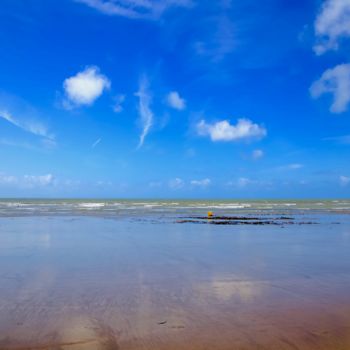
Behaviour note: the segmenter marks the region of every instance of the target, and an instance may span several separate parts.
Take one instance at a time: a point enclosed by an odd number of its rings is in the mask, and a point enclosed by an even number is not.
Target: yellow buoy
[[[208,219],[209,218],[213,216],[213,212],[209,211],[207,215],[208,215]]]

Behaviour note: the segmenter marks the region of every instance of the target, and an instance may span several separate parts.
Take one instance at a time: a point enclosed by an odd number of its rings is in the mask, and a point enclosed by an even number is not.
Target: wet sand
[[[318,225],[262,226],[245,225],[241,226],[178,224],[169,221],[120,219],[116,220],[93,217],[32,217],[0,218],[0,349],[24,349],[83,350],[142,349],[162,350],[189,349],[240,349],[244,350],[267,349],[277,350],[290,349],[350,349],[350,228],[348,216],[340,214],[336,219],[340,224],[330,224],[335,219],[314,218]]]

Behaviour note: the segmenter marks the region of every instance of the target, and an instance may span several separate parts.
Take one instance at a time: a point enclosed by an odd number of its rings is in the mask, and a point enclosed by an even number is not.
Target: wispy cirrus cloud
[[[254,123],[248,119],[242,118],[238,120],[237,125],[231,125],[229,120],[225,120],[210,124],[203,120],[196,124],[196,129],[197,133],[201,136],[209,136],[212,141],[235,141],[256,139],[260,139],[266,136],[267,132],[264,127]]]
[[[346,111],[350,101],[350,64],[340,64],[333,68],[326,70],[319,79],[312,84],[310,88],[310,93],[313,98],[318,98],[324,94],[328,93],[333,95],[333,101],[330,107],[330,111],[333,113],[341,113]]]
[[[33,134],[39,136],[51,139],[55,137],[54,136],[48,132],[48,130],[46,126],[37,121],[29,120],[20,120],[16,118],[6,110],[0,110],[0,118],[1,118],[12,124],[17,127],[25,131]]]
[[[224,5],[220,13],[213,15],[201,23],[202,34],[202,38],[194,43],[194,49],[197,55],[204,57],[212,62],[217,63],[221,61],[229,54],[233,51],[236,45],[236,38],[233,24],[230,18],[226,13],[227,9]]]
[[[96,141],[95,140],[91,146],[92,150],[93,149],[100,143],[102,139],[100,138],[99,137]]]
[[[338,50],[339,42],[342,38],[350,37],[350,0],[325,0],[314,24],[315,32],[317,38],[317,42],[314,47],[314,51],[318,56],[329,50]]]
[[[145,139],[151,128],[153,124],[153,120],[154,116],[152,111],[150,107],[152,102],[152,96],[149,90],[149,82],[146,76],[143,76],[140,80],[138,93],[134,94],[139,98],[138,110],[142,127],[142,131],[139,140],[138,148],[142,147]]]
[[[192,6],[192,0],[74,0],[77,2],[82,3],[90,7],[95,9],[101,13],[108,15],[120,16],[132,19],[159,20],[168,9],[175,7],[188,7]]]
[[[350,135],[340,135],[342,136],[327,137],[322,140],[327,141],[333,141],[337,143],[344,144],[350,144]]]
[[[22,148],[30,150],[38,150],[38,148],[33,145],[29,143],[15,140],[11,140],[6,138],[0,138],[0,144],[3,145],[7,146],[16,147]]]
[[[27,103],[23,100],[15,96],[7,94],[1,93],[0,96],[0,119],[4,120],[9,123],[18,128],[28,133],[36,136],[40,138],[44,146],[48,146],[52,147],[56,144],[55,135],[51,132],[46,124],[39,120],[38,115],[38,111],[32,107]]]
[[[81,106],[89,106],[93,104],[97,98],[101,96],[104,91],[109,89],[111,85],[110,80],[104,75],[100,73],[100,69],[95,66],[89,66],[82,71],[77,73],[76,75],[68,78],[64,80],[63,86],[65,94],[65,98],[63,102],[63,107],[70,109]]]
[[[284,165],[276,167],[275,169],[279,171],[283,171],[294,170],[302,169],[304,166],[303,164],[299,163],[292,163],[290,164]]]

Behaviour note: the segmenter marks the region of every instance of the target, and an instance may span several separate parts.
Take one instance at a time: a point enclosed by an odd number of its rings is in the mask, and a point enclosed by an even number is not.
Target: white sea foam
[[[1,202],[0,205],[3,205],[7,207],[21,207],[29,205],[24,203],[18,202]]]
[[[207,206],[211,208],[224,209],[238,209],[249,208],[252,206],[249,204],[219,204],[221,205]]]
[[[25,215],[36,215],[42,213],[52,215],[56,213],[61,215],[64,214],[80,215],[84,211],[92,215],[97,215],[105,213],[112,216],[119,215],[139,215],[152,215],[152,213],[168,213],[175,214],[195,213],[203,215],[212,210],[217,216],[221,213],[225,215],[237,213],[265,213],[281,211],[285,212],[318,210],[316,211],[332,211],[337,212],[350,210],[350,200],[300,201],[258,201],[215,201],[202,201],[198,200],[194,201],[186,201],[144,200],[140,201],[134,200],[107,201],[69,200],[20,200],[0,200],[0,211],[1,215],[21,215],[22,212]]]
[[[78,206],[82,208],[90,209],[101,208],[105,206],[105,203],[79,203]]]

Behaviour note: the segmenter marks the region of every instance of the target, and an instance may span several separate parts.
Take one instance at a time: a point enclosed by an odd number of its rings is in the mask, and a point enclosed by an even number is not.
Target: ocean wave
[[[0,202],[0,206],[11,207],[21,207],[29,205],[27,203],[15,202]]]
[[[23,200],[9,200],[5,199],[0,201],[0,215],[40,215],[40,213],[47,215],[107,215],[111,216],[126,215],[147,215],[168,213],[172,215],[189,215],[193,213],[206,215],[207,211],[212,211],[217,215],[223,214],[225,215],[239,213],[259,213],[292,212],[317,210],[337,213],[350,210],[350,201],[346,200],[304,201],[306,200],[294,201],[280,201],[282,200],[270,201],[266,200],[262,201],[257,200],[251,201],[231,201],[189,200],[177,201],[155,200],[99,200],[94,201],[73,199],[57,200],[52,199],[44,200],[37,200],[33,199]]]
[[[105,203],[80,203],[77,205],[81,208],[92,209],[101,208],[105,206]]]

